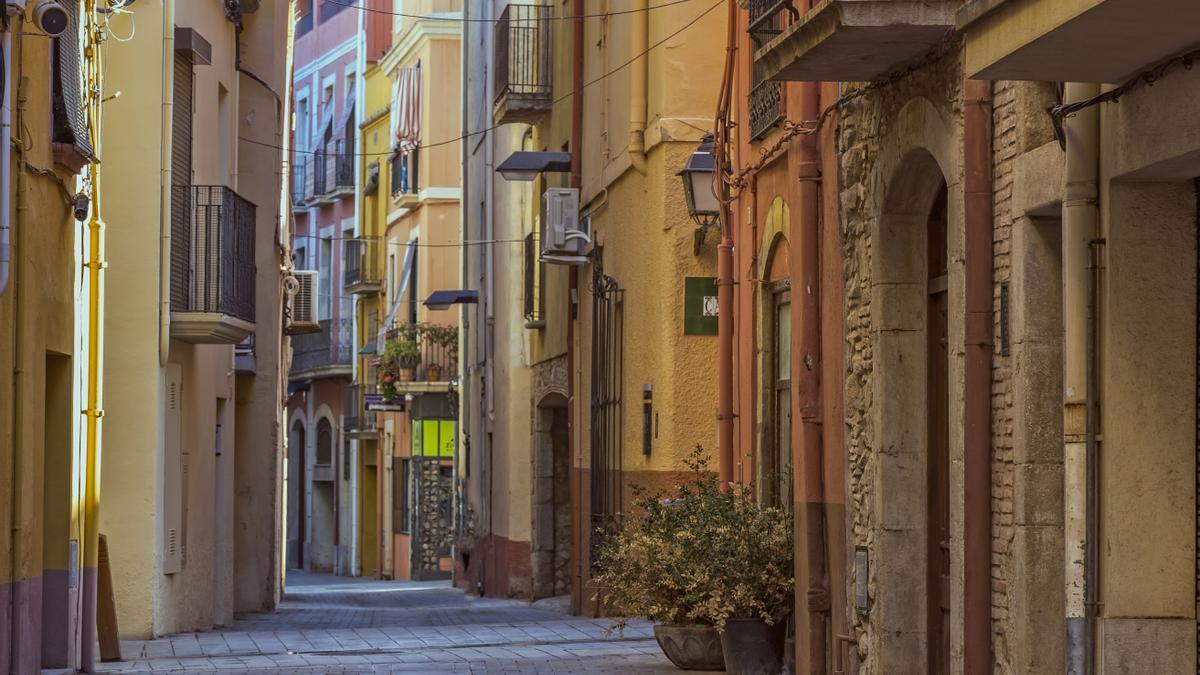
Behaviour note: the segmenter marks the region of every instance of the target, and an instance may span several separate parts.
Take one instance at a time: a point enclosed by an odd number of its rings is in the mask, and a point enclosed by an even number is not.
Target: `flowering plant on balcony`
[[[423,333],[430,343],[442,348],[449,357],[451,363],[457,363],[458,349],[458,327],[451,325],[425,324],[421,327]]]
[[[398,383],[412,380],[416,369],[421,364],[420,327],[416,324],[403,324],[388,331],[383,353],[379,361],[378,376],[379,391],[385,401],[394,401],[400,398]]]

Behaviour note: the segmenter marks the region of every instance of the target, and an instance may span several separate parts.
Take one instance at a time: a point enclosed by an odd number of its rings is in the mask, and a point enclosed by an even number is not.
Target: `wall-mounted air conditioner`
[[[318,277],[318,271],[294,271],[287,282],[286,291],[287,302],[285,324],[285,333],[290,335],[317,332],[321,329],[316,317],[315,294]]]
[[[579,213],[579,190],[575,188],[548,188],[543,195],[544,223],[544,232],[540,259],[546,263],[573,265],[583,265],[587,262],[586,252],[587,246],[591,243],[590,220],[581,220]]]

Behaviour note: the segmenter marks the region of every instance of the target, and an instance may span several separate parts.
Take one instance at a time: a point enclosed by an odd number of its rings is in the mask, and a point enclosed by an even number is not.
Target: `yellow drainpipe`
[[[160,365],[166,366],[169,357],[170,317],[171,189],[172,184],[171,151],[172,139],[174,38],[174,0],[163,0],[163,51],[161,69],[161,89],[162,93],[160,207],[160,276],[159,357]]]
[[[645,132],[648,115],[648,67],[649,23],[648,0],[634,0],[632,11],[632,56],[630,107],[630,136],[628,154],[634,169],[642,175],[646,174],[646,155]]]
[[[88,225],[89,240],[88,260],[84,265],[88,275],[86,408],[81,412],[85,417],[86,462],[82,520],[83,536],[81,557],[85,574],[85,597],[91,600],[90,617],[84,617],[84,621],[94,621],[99,541],[99,512],[101,481],[101,446],[100,421],[103,416],[102,385],[103,270],[107,267],[104,258],[104,224],[100,217],[101,199],[99,162],[90,166],[91,184],[91,213]],[[95,22],[96,13],[95,0],[85,0],[83,14],[87,38],[85,54],[89,123],[92,144],[99,155],[101,146],[101,114],[102,76],[99,28]],[[82,645],[84,672],[94,671],[95,648],[90,639]],[[95,636],[91,631],[85,631],[85,636]]]

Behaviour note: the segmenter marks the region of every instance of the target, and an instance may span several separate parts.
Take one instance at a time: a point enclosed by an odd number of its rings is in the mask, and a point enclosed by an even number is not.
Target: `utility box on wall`
[[[715,277],[686,277],[684,293],[684,335],[702,335],[715,336],[718,332],[718,315],[717,286]]]

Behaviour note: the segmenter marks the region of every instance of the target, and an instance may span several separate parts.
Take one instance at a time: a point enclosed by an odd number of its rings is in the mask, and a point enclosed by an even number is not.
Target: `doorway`
[[[567,432],[567,400],[562,394],[556,393],[548,396],[538,405],[535,418],[533,467],[534,487],[532,553],[532,591],[534,599],[567,595],[570,591],[571,547],[572,533],[570,513],[569,476],[570,461]]]
[[[301,420],[295,420],[292,425],[289,435],[288,464],[287,513],[288,544],[287,553],[287,567],[293,569],[303,569],[306,528],[305,487],[306,473],[305,450],[306,437],[304,425]]]
[[[930,675],[948,675],[950,660],[950,562],[949,407],[948,294],[947,237],[947,188],[943,182],[929,216],[927,234],[928,279],[927,284],[927,454],[928,503],[927,508],[927,574],[929,669]]]

